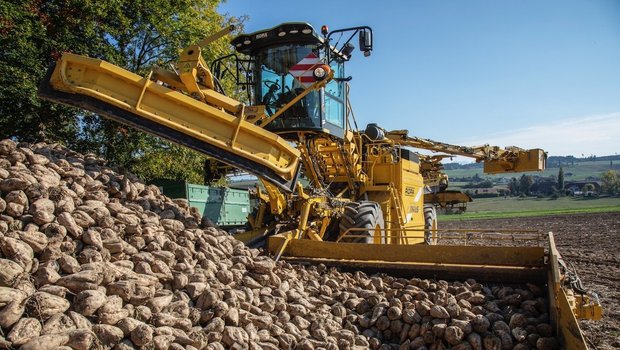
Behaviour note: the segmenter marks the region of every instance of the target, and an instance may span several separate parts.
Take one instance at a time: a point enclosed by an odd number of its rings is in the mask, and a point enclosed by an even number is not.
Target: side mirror
[[[364,56],[369,56],[372,50],[372,33],[369,29],[365,28],[359,30],[359,43],[360,51],[364,51]]]

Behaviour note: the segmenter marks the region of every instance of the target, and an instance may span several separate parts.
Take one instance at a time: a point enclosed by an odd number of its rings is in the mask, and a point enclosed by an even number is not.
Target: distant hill
[[[578,158],[573,156],[550,156],[547,160],[547,169],[541,173],[532,172],[527,174],[535,176],[557,176],[560,166],[562,166],[565,174],[566,181],[574,181],[598,179],[603,172],[612,169],[620,172],[620,155],[611,155],[607,156],[591,156]],[[483,167],[482,163],[469,163],[465,164],[455,163],[446,163],[444,166],[445,171],[452,181],[470,181],[466,179],[472,177],[478,174],[479,177],[495,179],[504,178],[520,177],[523,173],[511,173],[492,175],[483,174]]]
[[[572,156],[548,156],[547,163],[548,167],[557,167],[567,165],[573,165],[576,163],[582,163],[596,161],[606,162],[613,161],[620,161],[620,155],[611,155],[598,157],[593,155],[593,156],[584,157],[580,158]]]

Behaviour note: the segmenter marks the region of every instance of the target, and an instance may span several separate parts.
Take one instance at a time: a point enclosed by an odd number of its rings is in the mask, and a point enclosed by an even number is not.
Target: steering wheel
[[[263,81],[263,83],[268,89],[272,90],[272,89],[276,90],[280,89],[279,83],[276,81],[267,80]]]

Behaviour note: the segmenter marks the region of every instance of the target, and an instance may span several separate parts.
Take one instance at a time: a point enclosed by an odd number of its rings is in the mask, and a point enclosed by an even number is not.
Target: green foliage
[[[173,145],[166,143],[160,147],[156,147],[152,148],[141,157],[142,166],[136,168],[136,175],[148,181],[158,178],[177,180],[184,180],[189,182],[198,184],[203,183],[202,174],[197,172],[188,173],[186,169],[199,169],[204,166],[204,160],[195,156],[195,152],[187,148]]]
[[[508,189],[511,195],[517,195],[519,192],[519,185],[518,180],[514,177],[513,177],[508,185]]]
[[[487,179],[487,180],[482,181],[474,183],[474,182],[469,183],[461,187],[464,188],[491,188],[493,187],[493,183],[491,180]]]
[[[532,176],[523,174],[525,175],[522,175],[519,181],[519,192],[524,195],[529,195],[530,189],[533,183],[533,179]]]
[[[0,5],[0,83],[0,138],[13,137],[27,141],[38,141],[73,140],[78,128],[78,124],[71,109],[39,100],[36,95],[37,83],[42,79],[49,64],[63,51],[69,50],[89,54],[97,52],[105,53],[105,40],[98,35],[99,28],[96,24],[97,19],[101,17],[102,5],[92,2],[86,2],[78,5],[68,1],[22,1],[8,2],[4,1]]]
[[[560,167],[558,173],[557,182],[558,186],[556,187],[560,190],[563,190],[565,185],[564,180],[564,172],[562,167]]]
[[[582,189],[582,191],[585,195],[587,192],[591,192],[595,190],[595,186],[591,183],[588,183],[584,185]]]
[[[616,195],[620,193],[620,180],[616,171],[612,170],[607,170],[601,177],[602,186],[602,191],[607,194],[612,195]]]
[[[60,142],[78,151],[101,154],[114,164],[136,173],[148,180],[154,177],[166,177],[201,183],[203,164],[206,159],[203,155],[171,144],[154,137],[86,112],[42,101],[36,97],[37,85],[43,78],[48,66],[65,50],[106,60],[140,74],[146,74],[153,64],[164,66],[175,61],[181,49],[230,24],[240,26],[242,19],[222,16],[215,11],[221,0],[129,0],[107,1],[81,0],[20,0],[0,3],[0,65],[0,138],[12,137],[18,140]],[[203,49],[203,56],[207,62],[230,52],[229,38],[223,38]],[[232,87],[231,81],[223,81],[226,87]]]

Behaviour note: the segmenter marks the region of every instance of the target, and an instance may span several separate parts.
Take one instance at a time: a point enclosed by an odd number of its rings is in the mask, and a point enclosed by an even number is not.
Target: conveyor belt
[[[65,53],[59,63],[52,65],[39,88],[39,95],[45,99],[92,111],[110,119],[193,149],[225,163],[266,179],[286,192],[293,191],[298,176],[300,165],[298,151],[279,136],[203,103],[103,61]]]

